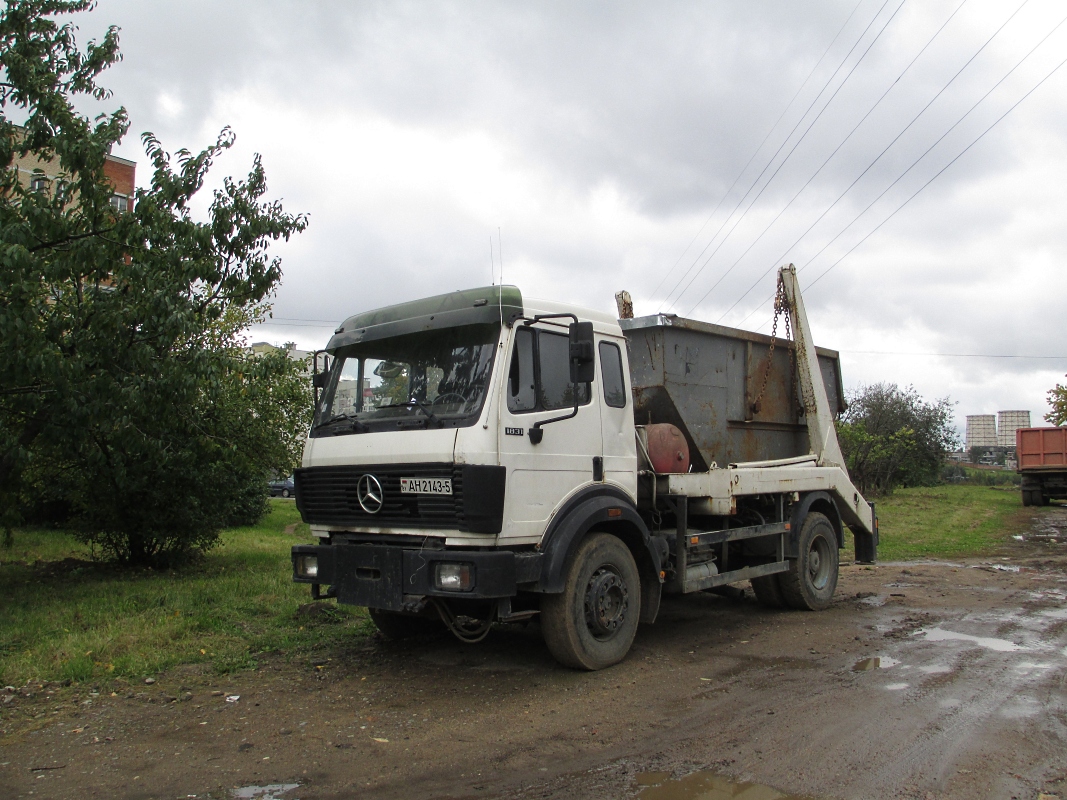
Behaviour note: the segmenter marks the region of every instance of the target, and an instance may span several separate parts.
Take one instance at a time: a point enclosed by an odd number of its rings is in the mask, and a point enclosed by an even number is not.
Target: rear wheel
[[[758,604],[766,608],[783,608],[786,604],[778,579],[778,573],[751,579],[751,584]]]
[[[1027,489],[1023,489],[1021,492],[1022,500],[1022,505],[1025,507],[1033,505],[1031,491]]]
[[[640,579],[633,556],[622,541],[608,534],[597,533],[589,536],[581,543],[566,571],[563,593],[543,596],[541,603],[541,623],[544,640],[554,657],[562,664],[579,669],[598,670],[623,661],[634,639],[640,614]]]
[[[836,531],[826,516],[816,511],[808,515],[802,525],[798,543],[799,557],[791,561],[790,571],[779,574],[779,584],[786,603],[792,608],[805,610],[822,610],[830,605],[837,583],[839,558]]]
[[[368,608],[369,615],[377,628],[385,637],[395,640],[400,640],[417,636],[442,632],[444,628],[440,621],[425,617],[395,612],[374,608]]]
[[[281,492],[281,496],[284,498],[289,498],[290,496],[290,491],[288,488],[284,488]]]

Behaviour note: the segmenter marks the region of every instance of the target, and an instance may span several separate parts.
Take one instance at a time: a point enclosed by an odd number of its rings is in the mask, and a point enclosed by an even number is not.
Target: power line
[[[855,218],[839,231],[839,233],[822,246],[817,253],[807,260],[800,268],[798,272],[810,266],[812,261],[813,261],[824,253],[829,246],[842,237],[849,228],[857,223],[863,215],[868,211],[891,189],[919,164],[919,162],[928,156],[931,151],[961,123],[979,106],[984,102],[987,97],[997,90],[999,86],[1013,74],[1015,70],[1019,68],[1025,61],[1029,59],[1040,46],[1045,43],[1050,36],[1063,26],[1066,21],[1067,23],[1067,17],[1065,17],[1057,22],[1055,26],[1048,33],[1041,37],[1040,41],[1035,45],[1011,68],[1005,74],[997,83],[994,83],[990,90],[975,101],[973,106],[967,110],[967,112],[963,115],[948,129],[938,137],[936,141],[924,150],[922,155],[911,163],[907,170],[897,176],[895,180],[887,187],[880,192],[877,197],[861,211],[857,214]],[[738,325],[742,325],[754,314],[771,299],[773,295],[770,297],[766,298],[763,302],[753,308],[744,319],[737,323]],[[754,284],[747,289],[749,290],[744,293],[740,299],[744,299],[745,295],[757,286],[767,274],[768,270],[761,275],[756,284]],[[1051,77],[1052,72],[1040,81],[1043,82]],[[1014,106],[1003,113],[1006,115],[1016,107]],[[1021,98],[1019,102],[1021,102],[1031,93],[1028,93]],[[882,225],[888,222],[888,218],[882,221]],[[970,148],[974,143],[972,141],[968,148]],[[988,132],[988,129],[982,134],[983,135]],[[837,266],[837,262],[834,262],[834,266]],[[1033,89],[1037,89],[1036,85]],[[856,250],[854,246],[852,250]],[[851,249],[847,252],[851,253]],[[998,123],[1001,121],[998,118]],[[963,153],[966,153],[966,148]],[[729,308],[727,312],[728,314],[730,309]],[[892,213],[895,214],[896,210]],[[1040,83],[1036,84],[1040,86]],[[1031,90],[1032,93],[1035,90]],[[1018,106],[1018,102],[1015,105]],[[993,123],[995,126],[997,123]],[[962,153],[958,154],[962,156]],[[906,202],[910,202],[910,199]],[[1057,69],[1061,67],[1056,67]],[[1054,74],[1055,69],[1053,71]]]
[[[846,257],[891,219],[928,186],[950,167],[1017,107],[1067,63],[1067,59],[1064,59],[995,121],[988,127],[954,158],[925,183],[877,226],[819,275],[808,287],[809,289],[816,284],[841,262]]]
[[[272,326],[295,327],[307,327],[325,329],[329,328],[331,329],[336,327],[338,323],[336,321],[322,324],[317,324],[313,321],[278,321],[282,318],[275,318],[254,324],[254,326]]]
[[[757,194],[753,198],[737,220],[720,242],[715,251],[705,262],[673,302],[678,302],[699,276],[707,265],[769,186],[835,98],[851,77],[900,10],[908,0],[902,0],[856,62],[844,79],[817,114]],[[694,307],[694,308],[730,273],[737,262],[730,266]],[[756,241],[762,238],[762,232]]]
[[[942,357],[965,358],[992,358],[1015,359],[1056,360],[1067,360],[1067,356],[1032,355],[1010,354],[985,354],[963,353],[937,353],[915,352],[887,351],[845,350],[840,350],[839,353],[873,355],[884,355],[918,357]]]
[[[924,106],[900,132],[801,235],[790,247],[785,250],[719,318],[719,323],[742,301],[813,228],[822,220],[881,159],[885,154],[915,123],[952,84],[1021,10],[1030,0],[1024,0],[1017,8],[996,30],[952,77]],[[965,118],[1023,62],[1021,61],[980,99],[921,156],[884,191],[887,191],[902,178],[935,146]],[[849,224],[802,267],[806,266],[848,229]],[[1034,49],[1046,40],[1059,26],[1058,24]],[[1033,51],[1032,49],[1022,60],[1025,61]],[[707,294],[696,304],[703,301]]]
[[[737,219],[737,220],[719,243],[715,250],[717,252],[730,236],[740,223],[746,216],[758,200],[778,175],[782,168],[785,164],[795,152],[811,130],[822,117],[824,112],[830,107],[830,104],[833,100],[844,87],[849,78],[853,77],[853,74],[866,57],[867,53],[871,52],[871,48],[875,46],[882,33],[885,33],[890,23],[896,15],[902,9],[907,0],[901,0],[901,4],[897,5],[895,10],[886,21],[886,25],[883,25],[866,49],[851,69],[848,70],[848,74],[845,78],[838,86],[822,108],[808,126],[787,154],[780,164],[776,167],[775,171],[767,180],[763,187],[752,199],[748,206]],[[704,292],[703,297],[689,309],[688,314],[691,314],[693,309],[702,303],[709,293],[711,294],[715,287],[722,283],[723,279],[732,272],[740,258],[734,261],[728,270],[720,275],[719,278],[711,288]],[[714,253],[708,257],[701,267],[678,296],[674,300],[675,303],[682,299],[682,296],[696,280],[700,274],[716,254]],[[760,234],[748,247],[745,253],[752,249],[756,242],[763,238],[763,234]],[[775,220],[771,221],[772,226],[778,219],[776,216]],[[766,230],[762,231],[765,235]],[[779,218],[782,212],[779,212]],[[1022,0],[1025,2],[1029,0]]]
[[[756,186],[782,150],[829,87],[834,79],[844,66],[863,38],[888,4],[889,0],[885,0],[872,19],[860,34],[856,41],[842,59],[839,64],[793,127],[756,177],[703,249],[696,257],[691,265],[677,282],[665,298],[664,304],[686,279],[725,226],[730,220]],[[714,257],[723,242],[720,243],[700,268],[697,273]],[[689,282],[683,290],[683,295],[693,281]],[[659,307],[662,311],[663,304]]]
[[[319,318],[293,318],[273,316],[269,319],[291,322],[318,322],[336,325],[338,321]]]
[[[833,39],[800,86],[780,115],[768,130],[765,136],[707,218],[692,239],[683,250],[674,264],[663,274],[651,296],[656,295],[684,257],[703,231],[711,221],[738,182],[791,107],[839,38],[864,0],[858,0],[856,5]],[[703,251],[697,256],[697,260],[702,255]]]
[[[787,203],[730,267],[687,313],[691,313],[722,281],[753,248],[807,188],[882,102],[955,16],[969,0],[962,0],[955,9],[877,100]],[[784,253],[772,262],[772,266],[757,279],[757,284],[815,227],[873,165],[873,162],[809,227]],[[747,290],[717,321],[721,322],[748,293]]]

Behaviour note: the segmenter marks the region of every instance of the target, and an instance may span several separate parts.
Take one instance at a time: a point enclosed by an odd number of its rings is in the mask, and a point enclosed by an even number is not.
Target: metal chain
[[[776,346],[779,317],[784,319],[786,341],[790,342],[791,357],[790,362],[790,395],[792,402],[800,401],[798,410],[808,414],[815,413],[816,407],[814,393],[811,387],[800,384],[800,398],[797,398],[797,372],[799,358],[806,358],[804,351],[805,343],[796,339],[791,328],[791,321],[788,313],[789,305],[781,275],[779,273],[774,305],[774,315],[771,336],[772,340],[768,352],[766,365],[759,392],[750,407],[753,414],[760,414],[762,398],[768,385],[773,355]]]
[[[771,335],[772,341],[769,348],[766,365],[761,386],[757,395],[750,407],[751,411],[754,415],[760,413],[761,407],[761,401],[767,386],[771,369],[773,355],[776,343],[779,317],[783,315],[788,306],[785,294],[783,280],[779,273],[774,306],[774,315]],[[787,336],[791,337],[789,317],[786,312],[784,316]]]

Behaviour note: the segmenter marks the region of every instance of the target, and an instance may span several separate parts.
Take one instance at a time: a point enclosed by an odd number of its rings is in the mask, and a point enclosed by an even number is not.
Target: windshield
[[[500,328],[499,324],[481,324],[414,334],[353,345],[339,351],[331,367],[331,378],[321,400],[316,420],[318,434],[355,433],[391,427],[408,420],[420,427],[427,425],[455,427],[474,422],[484,403]]]

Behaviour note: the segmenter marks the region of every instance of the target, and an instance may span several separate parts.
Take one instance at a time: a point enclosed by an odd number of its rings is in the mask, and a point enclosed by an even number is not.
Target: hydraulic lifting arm
[[[856,537],[856,556],[858,561],[874,561],[877,542],[877,519],[872,506],[862,496],[848,478],[846,465],[838,440],[817,356],[797,279],[796,268],[791,264],[779,269],[779,276],[793,332],[798,379],[806,416],[810,444],[820,467],[839,467],[845,477],[835,493],[843,502],[840,511]]]
[[[817,457],[819,466],[846,466],[839,444],[816,352],[798,284],[795,267],[791,264],[779,269],[779,276],[785,297],[793,333],[798,380],[806,415],[810,445]]]

